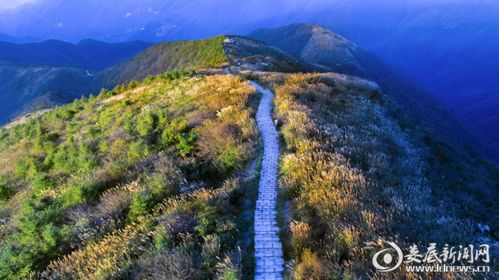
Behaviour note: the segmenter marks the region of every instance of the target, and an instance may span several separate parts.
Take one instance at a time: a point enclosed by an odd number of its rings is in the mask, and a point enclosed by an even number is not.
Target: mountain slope
[[[113,43],[107,43],[91,40],[85,40],[75,45],[55,40],[38,43],[18,44],[0,42],[0,112],[0,125],[22,114],[36,109],[49,107],[70,102],[76,98],[90,94],[92,90],[99,91],[100,87],[96,83],[92,73],[96,70],[100,70],[120,62],[133,56],[151,44],[143,42]]]
[[[240,36],[228,36],[224,43],[225,52],[233,69],[238,71],[245,70],[260,70],[267,71],[290,72],[305,71],[312,68],[305,63],[299,61],[289,54],[279,49],[261,42],[259,42],[249,38]]]
[[[0,41],[4,42],[13,43],[18,43],[16,44],[25,43],[30,41],[34,41],[35,40],[30,40],[26,38],[19,38],[11,36],[6,34],[0,33]]]
[[[0,61],[10,61],[34,64],[42,64],[61,67],[72,67],[93,70],[101,70],[121,62],[124,60],[132,57],[152,44],[139,41],[121,43],[108,43],[91,40],[85,40],[81,41],[77,44],[73,44],[56,40],[49,40],[39,43],[15,44],[4,42],[0,42]]]
[[[222,45],[223,37],[217,37],[209,40],[175,42],[156,45],[142,52],[133,58],[122,63],[93,74],[81,68],[57,67],[35,65],[16,62],[0,62],[0,100],[4,101],[1,106],[5,113],[0,116],[0,123],[7,122],[20,114],[35,108],[41,108],[69,102],[76,98],[98,92],[103,88],[114,88],[116,85],[134,80],[141,80],[150,75],[156,75],[172,69],[193,69],[213,67],[225,63],[226,59]],[[57,41],[46,42],[41,45],[25,46],[30,50],[39,48],[47,52],[53,52],[51,57],[44,57],[43,52],[39,53],[35,52],[25,57],[23,53],[4,54],[4,57],[20,61],[35,59],[53,63],[52,58],[68,64],[78,64],[82,66],[100,63],[100,57],[116,51],[117,47],[126,49],[137,44],[106,44],[88,40],[80,42],[77,46]],[[67,52],[62,51],[60,57],[57,51],[66,48]],[[110,64],[112,58],[108,57],[105,61]],[[82,49],[86,51],[80,53]]]
[[[28,51],[18,53],[13,49],[0,55],[18,62],[0,62],[0,100],[9,102],[1,103],[5,113],[0,116],[0,123],[6,122],[34,108],[43,108],[66,103],[76,98],[98,92],[103,88],[113,88],[117,85],[134,81],[140,81],[151,75],[156,75],[173,70],[199,70],[214,69],[220,72],[222,67],[233,65],[239,68],[289,72],[305,70],[307,66],[279,49],[247,38],[235,36],[219,36],[208,39],[192,41],[180,41],[158,44],[148,48],[132,58],[98,72],[84,70],[83,68],[58,67],[20,63],[24,61],[36,60],[40,63],[50,63],[57,64],[56,59],[61,64],[88,66],[112,62],[113,55],[101,61],[101,57],[122,49],[135,48],[137,42],[118,44],[106,44],[88,40],[75,45],[57,41],[45,42],[40,44],[20,45]],[[44,56],[48,52],[53,52],[51,56]],[[7,47],[12,46],[4,43]]]
[[[366,72],[361,63],[355,55],[358,51],[357,46],[337,34],[316,25],[298,24],[273,29],[259,29],[248,34],[248,37],[256,39],[277,47],[295,56],[324,70],[360,76],[366,76]]]
[[[0,129],[0,279],[28,279],[30,274],[41,273],[39,279],[104,279],[119,275],[128,279],[178,279],[178,274],[190,279],[213,279],[219,274],[241,273],[236,268],[212,269],[226,257],[238,261],[232,254],[238,250],[244,254],[248,248],[238,243],[240,234],[250,230],[236,219],[245,207],[246,191],[236,172],[244,167],[254,157],[257,133],[254,117],[256,94],[247,83],[234,76],[195,76],[162,75],[141,84],[132,84],[120,91],[104,92],[97,97],[80,99],[25,123],[6,129]],[[158,271],[158,266],[169,267]],[[208,246],[215,249],[200,249]]]
[[[96,75],[96,82],[99,86],[111,88],[120,83],[128,82],[132,80],[141,80],[150,75],[156,75],[166,71],[176,69],[191,70],[203,68],[219,67],[225,64],[227,60],[222,44],[226,36],[219,36],[208,39],[193,41],[178,41],[158,44],[142,52],[133,58],[118,65],[112,67],[101,72]]]
[[[298,58],[306,61],[316,66],[318,70],[350,74],[374,80],[396,100],[400,111],[410,117],[415,117],[421,120],[431,129],[434,135],[440,135],[443,140],[458,143],[461,150],[466,143],[474,146],[491,159],[495,161],[499,160],[498,148],[487,139],[476,132],[460,119],[446,106],[440,101],[417,85],[372,56],[340,36],[320,26],[307,24],[296,24],[273,29],[259,29],[247,35],[252,38],[273,45],[293,54]]]
[[[279,180],[281,184],[281,239],[284,243],[285,255],[291,260],[286,279],[329,279],[332,274],[338,279],[475,279],[476,275],[468,273],[412,273],[405,270],[405,263],[398,269],[381,275],[372,268],[372,255],[386,247],[384,241],[391,240],[404,250],[414,243],[423,252],[427,243],[446,244],[490,244],[491,248],[498,248],[499,213],[497,208],[499,171],[475,154],[461,155],[449,151],[453,144],[435,142],[431,133],[421,140],[421,132],[428,129],[418,121],[408,126],[402,115],[390,113],[394,104],[389,92],[381,92],[379,86],[371,81],[332,73],[290,74],[259,72],[252,77],[272,88],[276,93],[274,113],[283,141]],[[484,278],[496,278],[492,268]],[[495,230],[485,231],[478,229],[484,224]]]
[[[214,75],[167,73],[101,93],[98,97],[80,99],[26,122],[0,131],[0,278],[23,279],[36,272],[45,278],[110,278],[118,276],[127,279],[177,279],[180,272],[189,279],[205,278],[212,279],[222,275],[240,275],[252,280],[254,244],[247,240],[253,228],[248,212],[254,205],[248,192],[255,192],[255,186],[237,180],[248,162],[257,157],[257,134],[254,115],[258,95],[246,80],[232,75]],[[419,242],[488,242],[497,239],[498,215],[496,208],[498,171],[475,156],[458,158],[446,150],[447,146],[419,139],[420,126],[406,127],[400,117],[389,113],[391,99],[374,82],[338,74],[290,74],[257,70],[246,75],[273,89],[276,121],[283,143],[280,169],[281,201],[287,207],[280,210],[282,238],[289,262],[288,276],[292,279],[325,278],[329,275],[368,277],[374,272],[367,255],[383,246],[374,242],[381,237],[396,241],[401,246]],[[487,224],[492,230],[483,234],[474,230],[477,223]],[[396,272],[394,280],[412,276],[402,269]]]
[[[57,104],[66,103],[72,100],[88,93],[88,86],[92,81],[92,77],[88,76],[85,70],[73,68],[63,67],[40,66],[18,63],[9,63],[0,61],[0,110],[2,113],[0,117],[0,123],[3,123],[21,114],[40,108],[50,107]]]
[[[495,120],[499,115],[499,104],[497,100],[499,96],[499,81],[496,77],[496,73],[499,68],[499,44],[497,39],[499,35],[498,12],[497,1],[463,1],[458,4],[446,1],[434,1],[434,4],[400,13],[399,18],[384,19],[388,24],[371,27],[372,30],[356,33],[346,28],[342,31],[364,48],[394,66],[419,84],[430,90],[472,125],[480,130],[499,145],[499,129]],[[491,113],[487,107],[494,107],[496,111]]]
[[[218,69],[233,65],[243,68],[248,68],[289,72],[303,70],[305,66],[283,51],[251,39],[237,36],[227,36],[223,35],[207,39],[194,41],[190,40],[164,43],[158,44],[144,51],[132,59],[100,72],[96,75],[95,82],[98,86],[109,88],[121,83],[125,83],[134,80],[140,81],[150,75],[155,75],[172,70],[195,70]]]

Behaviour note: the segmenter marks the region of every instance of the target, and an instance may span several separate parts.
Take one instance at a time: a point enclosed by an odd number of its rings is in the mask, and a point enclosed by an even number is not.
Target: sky
[[[36,1],[37,0],[0,0],[0,9],[12,9],[17,7],[23,4]]]

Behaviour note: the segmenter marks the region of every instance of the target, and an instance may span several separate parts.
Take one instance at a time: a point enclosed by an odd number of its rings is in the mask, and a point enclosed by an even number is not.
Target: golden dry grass
[[[395,240],[402,247],[408,245],[407,240],[425,232],[415,234],[408,229],[398,228],[397,223],[409,216],[415,220],[432,219],[428,217],[445,216],[456,222],[446,225],[456,233],[445,236],[452,240],[467,234],[462,229],[466,222],[455,218],[450,211],[438,208],[431,204],[428,184],[423,175],[425,166],[420,158],[421,153],[411,142],[409,138],[386,112],[379,100],[383,97],[375,83],[337,74],[296,74],[292,75],[272,74],[260,74],[259,78],[273,88],[276,94],[275,113],[285,145],[286,151],[281,158],[281,183],[285,199],[292,201],[292,220],[285,230],[289,232],[288,246],[292,260],[288,275],[292,279],[338,279],[364,277],[377,279],[371,264],[370,255],[374,249],[365,246],[366,242],[380,239]],[[386,274],[393,279],[414,279],[419,276],[403,272],[403,267],[395,274]],[[428,274],[420,277],[432,277]]]

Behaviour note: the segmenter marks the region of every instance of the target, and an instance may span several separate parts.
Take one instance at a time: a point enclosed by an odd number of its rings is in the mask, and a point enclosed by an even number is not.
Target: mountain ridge
[[[473,128],[454,113],[450,106],[446,105],[431,93],[371,55],[330,30],[314,24],[294,24],[274,29],[260,29],[248,34],[249,37],[256,39],[275,46],[295,55],[299,58],[313,64],[318,64],[324,69],[317,69],[323,71],[331,71],[358,76],[376,81],[395,98],[403,111],[409,116],[414,116],[424,121],[426,125],[432,129],[434,134],[440,134],[444,138],[462,144],[471,143],[479,149],[483,155],[494,161],[499,162],[499,147]],[[347,54],[338,60],[338,53]],[[302,41],[298,43],[290,44],[289,41]]]
[[[0,60],[20,62],[61,67],[69,67],[82,68],[90,70],[101,70],[116,64],[126,59],[134,56],[146,48],[153,44],[140,41],[133,41],[122,43],[108,43],[91,39],[86,39],[74,44],[58,40],[48,40],[36,43],[27,43],[19,44],[4,42],[0,42]]]
[[[216,37],[200,40],[188,40],[160,43],[147,48],[136,55],[110,67],[97,71],[90,71],[80,68],[32,64],[28,62],[17,62],[13,63],[3,62],[3,66],[5,70],[9,69],[10,74],[14,68],[19,73],[8,75],[0,75],[0,89],[4,93],[0,98],[7,100],[16,98],[24,101],[11,103],[4,101],[4,115],[0,117],[0,123],[8,121],[21,114],[28,112],[34,108],[50,106],[66,103],[74,98],[91,94],[96,94],[103,88],[111,89],[118,85],[134,81],[140,81],[151,75],[156,75],[173,70],[198,70],[216,68],[220,71],[222,67],[230,64],[257,65],[269,70],[294,71],[305,69],[304,65],[280,50],[257,43],[250,39],[228,35],[221,35]],[[41,72],[34,69],[44,69],[48,72],[57,73],[68,78],[68,82],[74,81],[74,87],[68,89],[65,82],[59,83],[62,79],[43,77]],[[23,71],[34,71],[24,84],[20,83],[15,87],[10,80],[17,75],[22,75]],[[65,46],[93,45],[96,41],[91,40],[83,41],[76,45],[54,40],[47,43],[63,44]],[[50,86],[46,87],[40,86],[37,90],[37,83],[33,82],[38,79],[47,79]],[[231,49],[224,50],[227,44],[223,41],[227,39],[233,42]],[[63,94],[62,98],[53,93]],[[31,100],[22,96],[32,96]],[[22,95],[16,95],[20,92],[26,92]],[[49,102],[39,102],[41,99]],[[75,76],[71,76],[75,73],[79,74]]]
[[[92,76],[90,85],[85,89],[89,92],[96,92],[103,88],[112,88],[118,84],[143,79],[150,75],[156,75],[168,70],[179,69],[195,69],[201,66],[211,67],[228,63],[235,65],[245,63],[250,58],[249,64],[257,67],[274,68],[280,71],[329,71],[362,77],[376,81],[396,98],[402,106],[400,110],[406,111],[411,115],[423,120],[437,134],[446,134],[444,138],[451,138],[462,144],[471,143],[492,159],[497,160],[498,156],[497,148],[482,137],[477,137],[475,132],[463,125],[461,120],[457,118],[435,97],[361,49],[356,45],[343,37],[323,27],[313,24],[295,24],[275,29],[260,29],[248,34],[248,38],[255,39],[284,52],[272,51],[264,45],[251,43],[242,37],[224,35],[205,40],[168,42],[155,45],[143,51],[133,58],[96,73],[86,72],[87,76]],[[240,48],[223,49],[227,44],[225,39],[234,41],[233,45]],[[96,41],[83,41],[79,45],[92,44]],[[234,54],[244,56],[239,59],[230,58]],[[215,56],[203,61],[203,59],[211,56],[210,52]],[[286,57],[288,53],[297,60]],[[61,44],[57,40],[47,42]],[[417,91],[417,95],[408,93]],[[205,52],[209,47],[213,50]],[[197,62],[197,55],[201,59]],[[472,134],[476,135],[468,138]],[[250,49],[257,46],[254,50]]]

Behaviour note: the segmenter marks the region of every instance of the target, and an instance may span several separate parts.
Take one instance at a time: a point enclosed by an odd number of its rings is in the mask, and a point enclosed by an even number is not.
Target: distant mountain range
[[[59,67],[39,65],[26,64],[14,62],[0,62],[0,110],[2,113],[0,117],[0,122],[4,123],[22,114],[35,110],[69,102],[76,98],[89,94],[88,87],[91,77],[82,69],[67,67]]]
[[[24,112],[66,102],[80,96],[98,92],[102,88],[112,88],[116,85],[134,80],[141,80],[150,75],[155,75],[172,69],[199,69],[217,64],[222,58],[210,55],[220,53],[217,49],[223,46],[222,37],[198,41],[180,41],[158,44],[147,49],[132,58],[138,50],[146,48],[150,44],[142,42],[121,43],[111,44],[88,40],[75,45],[57,41],[47,41],[42,43],[19,45],[4,43],[4,47],[7,51],[0,55],[3,60],[17,61],[13,64],[4,62],[4,70],[1,75],[3,92],[1,99],[15,101],[10,103],[2,102],[5,113],[0,121],[5,122]],[[343,37],[317,25],[303,24],[295,24],[275,29],[259,29],[247,35],[252,39],[236,36],[229,37],[233,42],[231,50],[225,50],[233,65],[240,67],[255,65],[262,69],[284,71],[308,71],[335,72],[358,76],[376,81],[392,95],[402,111],[407,111],[408,115],[423,120],[433,133],[462,144],[471,142],[493,158],[496,153],[496,146],[478,134],[464,122],[458,118],[441,102],[413,82]],[[18,46],[20,53],[13,51]],[[91,72],[87,69],[99,69]],[[28,62],[37,64],[24,64]]]
[[[12,36],[6,34],[0,33],[0,41],[4,42],[13,43],[25,43],[30,41],[26,41],[23,39]]]
[[[123,43],[107,43],[89,39],[78,42],[78,44],[73,44],[57,40],[50,40],[38,43],[15,44],[4,42],[0,42],[0,61],[10,61],[37,64],[42,64],[61,67],[73,67],[91,70],[100,70],[111,66],[121,62],[126,59],[134,56],[153,44],[140,41],[135,41]]]
[[[499,70],[499,47],[497,39],[499,35],[499,23],[482,22],[482,18],[475,21],[445,26],[416,24],[395,26],[393,33],[378,41],[372,40],[368,46],[364,46],[369,52],[374,53],[384,61],[390,64],[424,87],[430,90],[449,105],[462,117],[490,138],[499,144],[499,81],[496,77]],[[469,13],[477,13],[472,8]],[[455,14],[456,18],[465,16]]]
[[[100,89],[93,81],[96,72],[103,69],[119,63],[134,56],[152,44],[139,41],[124,43],[108,43],[91,40],[84,40],[77,44],[54,40],[37,43],[19,44],[0,42],[0,109],[2,113],[0,117],[0,123],[4,123],[19,115],[36,109],[49,107],[59,104],[66,103]]]

